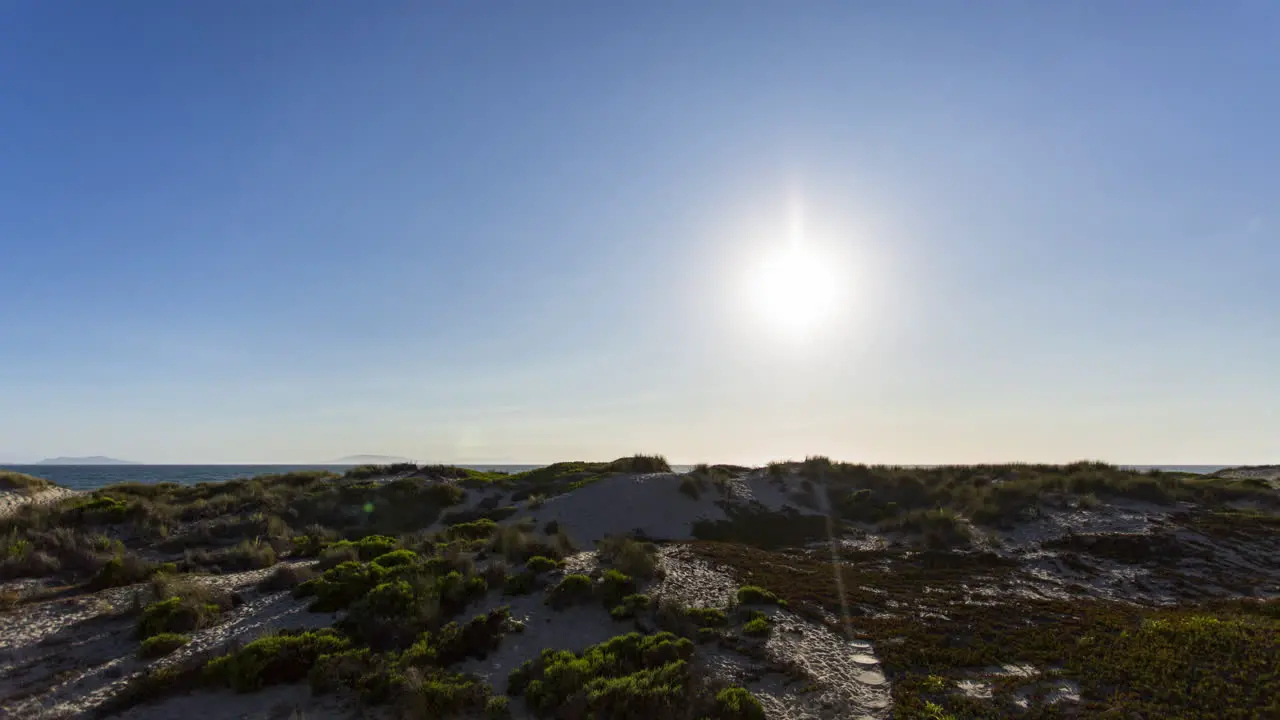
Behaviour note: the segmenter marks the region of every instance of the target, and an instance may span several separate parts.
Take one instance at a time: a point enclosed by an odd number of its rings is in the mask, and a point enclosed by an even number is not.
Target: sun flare
[[[762,320],[777,329],[788,332],[803,333],[819,328],[835,312],[839,287],[834,270],[817,255],[798,243],[793,243],[777,248],[760,259],[754,269],[749,288],[751,299]]]

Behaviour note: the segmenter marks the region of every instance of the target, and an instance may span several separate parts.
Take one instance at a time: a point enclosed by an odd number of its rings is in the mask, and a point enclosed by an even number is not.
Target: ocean
[[[325,470],[340,473],[353,466],[349,465],[0,465],[0,469],[12,470],[44,478],[64,487],[77,490],[90,490],[121,482],[161,483],[170,482],[182,484],[221,481],[302,470]],[[478,470],[516,472],[538,468],[543,465],[465,465]]]
[[[327,470],[339,473],[352,466],[348,465],[0,465],[0,469],[12,470],[45,478],[61,486],[78,490],[90,490],[112,484],[130,481],[148,483],[172,482],[182,484],[231,480],[259,475],[305,470]],[[1129,465],[1124,467],[1142,470],[1155,469],[1180,472],[1208,473],[1232,466],[1224,465]],[[513,465],[463,465],[463,467],[486,471],[520,472],[545,466],[533,464]],[[674,465],[673,470],[680,472],[692,469],[689,465]]]

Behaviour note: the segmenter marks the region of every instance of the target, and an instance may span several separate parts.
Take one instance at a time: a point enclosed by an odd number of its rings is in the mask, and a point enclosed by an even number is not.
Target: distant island
[[[88,456],[84,457],[66,457],[46,458],[34,464],[38,465],[140,465],[141,463],[102,456]]]
[[[397,456],[392,456],[368,454],[355,455],[347,456],[334,461],[329,464],[344,465],[387,464],[413,462],[411,459]]]

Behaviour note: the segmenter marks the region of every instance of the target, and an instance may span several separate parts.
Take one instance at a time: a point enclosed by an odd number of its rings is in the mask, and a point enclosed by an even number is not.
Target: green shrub
[[[509,692],[513,695],[523,695],[531,711],[540,716],[628,717],[669,717],[685,715],[694,690],[687,662],[693,651],[692,642],[667,633],[647,636],[631,633],[618,636],[577,654],[567,651],[544,650],[538,658],[517,668],[509,677]]]
[[[226,592],[197,582],[159,576],[153,583],[153,595],[160,599],[146,606],[137,624],[137,633],[140,640],[164,633],[188,633],[214,625],[222,613],[232,607],[231,598]]]
[[[323,572],[347,562],[359,562],[360,556],[355,546],[348,544],[326,547],[319,552],[316,569]]]
[[[627,574],[637,578],[650,579],[656,576],[658,571],[657,546],[652,543],[637,540],[624,536],[608,536],[597,543],[597,555],[603,561]]]
[[[402,657],[402,664],[422,667],[436,666],[446,667],[469,658],[482,659],[497,648],[509,626],[510,619],[509,608],[503,607],[482,615],[478,615],[465,624],[450,622],[435,633],[424,633]]]
[[[346,608],[364,596],[381,583],[387,571],[375,564],[346,561],[326,571],[319,577],[305,582],[298,586],[296,593],[299,597],[314,596],[316,599],[309,608],[314,612],[332,612]]]
[[[562,609],[571,605],[589,601],[592,591],[592,582],[588,576],[580,574],[572,574],[564,577],[550,592],[546,602],[555,609]]]
[[[537,585],[537,576],[530,572],[523,572],[510,575],[505,578],[503,589],[503,594],[509,596],[515,596],[526,595],[534,591]]]
[[[926,547],[933,549],[944,549],[969,546],[972,541],[972,534],[967,524],[953,511],[943,508],[937,508],[926,510],[914,510],[882,521],[878,524],[882,531],[895,531],[919,534]]]
[[[93,591],[109,588],[126,586],[145,581],[155,574],[159,566],[129,553],[119,553],[106,562],[92,579],[86,584],[86,589]]]
[[[435,669],[409,668],[396,682],[397,705],[401,716],[419,718],[444,718],[480,714],[486,709],[491,692],[487,684],[465,675],[451,674]]]
[[[488,699],[485,708],[485,717],[489,720],[504,720],[510,717],[511,713],[509,705],[509,698],[505,696],[493,696]]]
[[[323,550],[329,546],[330,541],[320,536],[307,534],[309,535],[296,536],[291,539],[291,543],[294,557],[308,558],[317,557]],[[357,559],[354,557],[346,559]]]
[[[756,610],[743,626],[743,633],[750,636],[764,636],[769,634],[771,627],[771,623],[769,617],[764,613],[757,611]]]
[[[785,601],[782,601],[773,593],[758,586],[748,585],[739,588],[736,593],[738,603],[746,605],[756,604],[759,605],[777,605],[786,606]]]
[[[481,519],[472,522],[460,523],[450,526],[445,531],[446,537],[453,539],[460,539],[481,540],[490,538],[499,526],[491,519]]]
[[[558,566],[556,561],[550,558],[543,556],[534,556],[525,563],[525,567],[531,572],[536,573],[548,572],[556,569]]]
[[[689,607],[684,610],[685,616],[691,619],[700,627],[722,627],[728,625],[728,619],[724,611],[716,608],[694,607]]]
[[[319,655],[308,674],[308,680],[313,693],[319,694],[345,689],[360,689],[361,679],[370,672],[373,661],[369,648],[357,648]]]
[[[149,637],[142,641],[138,653],[139,659],[154,659],[168,654],[188,643],[191,639],[188,635],[176,633],[160,633]]]
[[[18,472],[6,470],[0,470],[0,490],[14,490],[31,495],[54,486],[51,482],[45,479]]]
[[[631,577],[618,570],[610,568],[604,572],[600,583],[600,595],[605,607],[613,607],[620,603],[624,597],[633,594],[635,588],[635,584]]]
[[[381,535],[370,535],[355,541],[341,541],[330,546],[328,550],[340,551],[344,548],[350,548],[355,550],[359,559],[363,561],[369,561],[397,549],[399,543],[395,538]]]
[[[400,549],[379,556],[372,560],[373,564],[385,569],[390,569],[396,567],[411,565],[417,562],[419,557],[417,553],[407,549]]]
[[[765,713],[759,701],[748,691],[740,687],[733,686],[722,689],[715,697],[715,717],[719,720],[765,720]]]
[[[609,463],[605,469],[609,472],[616,472],[634,474],[661,473],[671,473],[671,468],[665,457],[658,455],[646,455],[638,454],[630,457],[620,458]]]
[[[269,685],[303,681],[321,656],[345,651],[350,643],[332,630],[326,629],[292,634],[278,634],[257,639],[237,651],[209,661],[205,673],[211,681],[225,684],[239,692],[252,692]]]
[[[361,465],[350,468],[343,473],[344,477],[352,479],[363,479],[418,472],[419,466],[414,463],[406,462],[402,463],[382,464],[371,464]]]
[[[202,559],[200,564],[212,566],[221,572],[234,572],[264,568],[274,565],[277,561],[277,555],[274,549],[270,544],[257,540],[253,541],[243,540],[235,546],[210,555]]]
[[[648,609],[651,604],[651,599],[648,595],[642,594],[632,594],[624,597],[618,605],[611,609],[611,616],[616,620],[621,620],[635,617],[639,612]]]

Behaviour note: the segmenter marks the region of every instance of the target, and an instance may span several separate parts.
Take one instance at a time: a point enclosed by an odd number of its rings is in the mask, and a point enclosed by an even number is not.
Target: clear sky
[[[17,0],[0,6],[0,461],[97,454],[151,462],[314,462],[362,452],[448,462],[537,462],[661,451],[674,462],[761,461],[820,453],[852,461],[918,463],[1097,458],[1122,463],[1255,463],[1280,461],[1280,7],[1276,2],[635,2],[631,3],[195,2]],[[828,312],[797,331],[759,307],[788,300],[752,284],[754,269],[789,239],[798,217],[815,272],[836,289]]]

